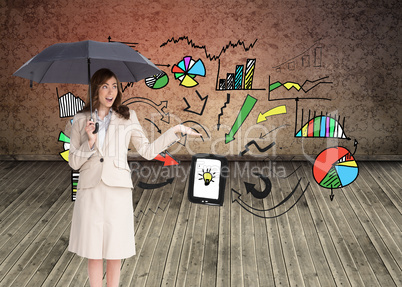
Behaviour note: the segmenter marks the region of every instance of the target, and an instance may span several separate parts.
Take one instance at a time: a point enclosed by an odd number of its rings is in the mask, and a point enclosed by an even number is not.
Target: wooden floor
[[[230,177],[226,185],[224,205],[220,207],[194,204],[187,199],[189,163],[184,162],[178,167],[162,168],[159,162],[141,162],[141,166],[133,163],[133,197],[137,255],[122,262],[121,286],[328,286],[402,286],[402,162],[359,162],[359,175],[355,182],[344,188],[335,190],[333,201],[330,200],[330,191],[321,187],[313,180],[311,164],[307,162],[273,162],[230,163]],[[2,161],[0,167],[0,286],[89,286],[85,260],[67,251],[73,205],[71,198],[71,176],[69,166],[63,162],[24,162]],[[244,181],[254,183],[257,190],[263,190],[266,186],[261,179],[253,176],[252,171],[268,175],[272,184],[272,192],[262,200],[245,191]],[[138,188],[138,183],[161,183],[172,177],[176,178],[173,182],[155,190]],[[294,194],[284,203],[280,203],[294,190]]]

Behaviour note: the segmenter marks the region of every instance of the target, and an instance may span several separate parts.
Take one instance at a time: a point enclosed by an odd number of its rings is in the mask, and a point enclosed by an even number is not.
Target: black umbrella
[[[90,79],[93,73],[102,68],[107,68],[114,72],[119,80],[123,82],[135,82],[162,72],[154,64],[138,52],[123,43],[115,42],[100,42],[88,40],[79,42],[55,44],[47,48],[32,58],[17,70],[13,75],[28,79],[40,83],[62,83],[85,84],[89,85],[90,102],[91,120],[92,118],[92,101],[90,88]]]

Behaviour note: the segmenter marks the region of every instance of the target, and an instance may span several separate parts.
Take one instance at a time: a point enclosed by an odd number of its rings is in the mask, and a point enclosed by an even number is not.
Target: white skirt
[[[74,206],[68,250],[82,257],[90,259],[123,259],[135,255],[134,225],[132,195],[132,190],[129,188],[107,186],[101,181],[96,187],[87,189],[78,189]]]

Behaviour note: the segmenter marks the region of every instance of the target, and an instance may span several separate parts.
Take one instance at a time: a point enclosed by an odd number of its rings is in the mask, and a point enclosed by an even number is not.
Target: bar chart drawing
[[[278,65],[273,67],[277,72],[281,72],[283,70],[291,70],[291,71],[304,68],[313,67],[317,68],[322,66],[322,57],[323,47],[321,43],[320,44],[321,38],[311,46],[301,53],[293,57]]]
[[[219,78],[220,66],[220,60],[218,60],[218,68],[216,84],[216,91],[239,90],[265,90],[265,88],[253,88],[253,82],[256,63],[256,59],[247,59],[245,65],[236,65],[235,70],[234,68],[234,73],[227,73],[226,78]]]

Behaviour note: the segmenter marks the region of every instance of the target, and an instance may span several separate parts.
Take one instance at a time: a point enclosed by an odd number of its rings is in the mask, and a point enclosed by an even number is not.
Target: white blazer
[[[69,164],[73,169],[81,171],[78,184],[78,188],[88,188],[95,187],[101,180],[106,184],[110,186],[133,187],[130,169],[127,160],[128,145],[129,147],[130,140],[140,155],[149,160],[153,159],[161,152],[165,150],[171,145],[179,140],[172,128],[168,130],[152,143],[149,142],[142,128],[134,111],[130,109],[130,119],[127,120],[121,117],[113,111],[102,149],[99,149],[97,140],[93,150],[89,147],[88,140],[88,136],[85,130],[86,123],[90,118],[90,112],[84,112],[76,114],[73,120],[72,130],[70,140]]]

